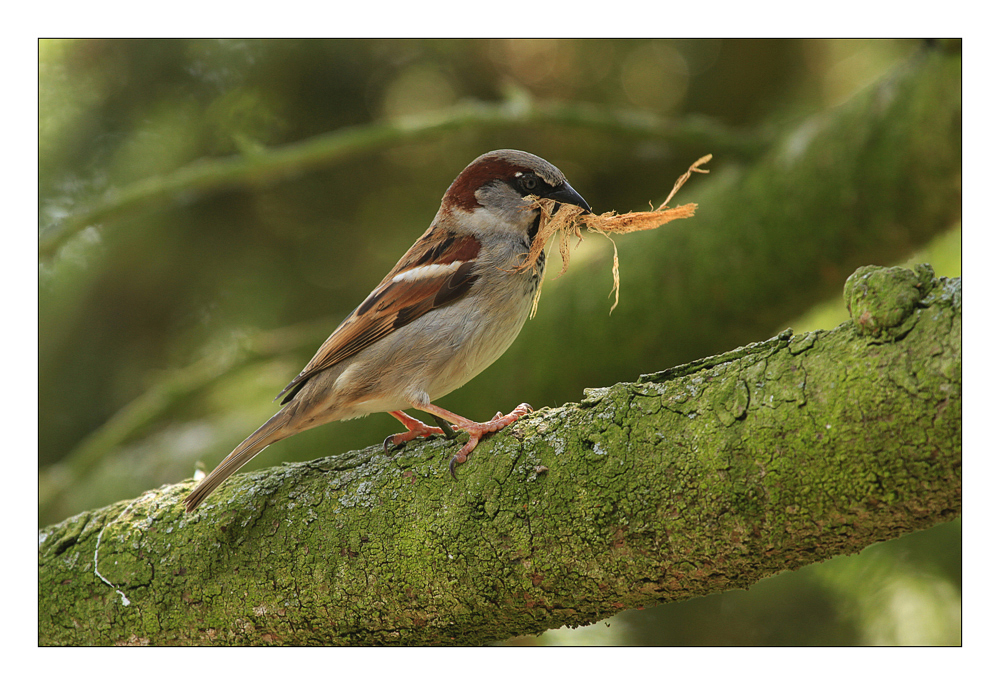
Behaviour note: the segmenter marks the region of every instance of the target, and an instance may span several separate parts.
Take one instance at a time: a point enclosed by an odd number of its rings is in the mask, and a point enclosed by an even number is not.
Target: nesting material
[[[562,204],[556,209],[557,202],[550,199],[537,199],[534,204],[542,211],[540,225],[524,263],[518,271],[536,268],[537,260],[550,240],[559,232],[559,250],[562,261],[562,268],[557,277],[561,276],[568,268],[570,255],[570,237],[577,237],[577,245],[582,239],[581,227],[601,234],[612,242],[614,249],[612,272],[614,285],[612,292],[616,298],[611,311],[617,306],[619,299],[619,265],[617,247],[610,235],[654,229],[676,219],[688,218],[694,215],[698,204],[691,203],[668,209],[668,203],[693,173],[708,173],[707,169],[699,168],[712,159],[712,155],[706,155],[695,162],[675,183],[669,195],[659,207],[649,212],[635,212],[619,215],[613,211],[598,215],[590,213],[584,214],[584,209],[574,205]],[[534,317],[541,288],[536,291],[531,313]]]

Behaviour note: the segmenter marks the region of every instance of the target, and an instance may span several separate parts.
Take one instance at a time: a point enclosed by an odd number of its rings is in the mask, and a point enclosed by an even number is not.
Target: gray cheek
[[[496,182],[479,189],[475,194],[480,205],[494,216],[496,220],[513,227],[526,234],[528,228],[533,221],[534,215],[524,209],[529,205],[522,196],[506,183]]]

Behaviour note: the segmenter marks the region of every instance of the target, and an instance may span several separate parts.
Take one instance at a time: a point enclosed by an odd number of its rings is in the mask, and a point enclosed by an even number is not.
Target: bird
[[[193,512],[217,487],[270,444],[325,423],[386,411],[402,423],[406,431],[388,436],[383,444],[385,451],[415,438],[466,431],[470,438],[448,464],[452,477],[483,437],[505,428],[533,410],[526,402],[505,415],[500,411],[487,422],[476,422],[431,403],[462,386],[497,360],[516,338],[528,316],[545,271],[544,251],[532,268],[523,269],[529,248],[540,227],[541,215],[535,200],[543,198],[592,210],[557,167],[534,154],[505,148],[481,155],[462,170],[448,188],[429,227],[358,307],[338,326],[297,376],[274,399],[283,398],[281,409],[242,442],[184,498],[186,512]],[[430,414],[438,425],[433,428],[403,411],[411,408]]]

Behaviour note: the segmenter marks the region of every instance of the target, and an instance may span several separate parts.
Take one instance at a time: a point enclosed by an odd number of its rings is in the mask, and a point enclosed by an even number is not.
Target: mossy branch
[[[844,292],[853,320],[833,330],[779,337],[608,388],[588,391],[583,402],[538,412],[483,444],[453,482],[447,475],[447,458],[455,446],[442,440],[422,441],[386,458],[379,447],[234,477],[192,517],[180,505],[192,483],[174,485],[44,528],[39,535],[39,643],[47,644],[478,644],[564,625],[582,625],[632,607],[719,592],[955,518],[961,511],[961,280],[935,279],[929,269],[864,268],[850,278]]]

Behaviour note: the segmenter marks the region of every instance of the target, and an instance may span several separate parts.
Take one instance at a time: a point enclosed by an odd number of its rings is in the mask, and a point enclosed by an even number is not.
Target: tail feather
[[[291,434],[281,430],[288,424],[290,417],[288,411],[282,410],[273,416],[259,428],[236,447],[210,474],[203,479],[184,501],[187,513],[193,511],[217,488],[244,465],[268,446]]]

